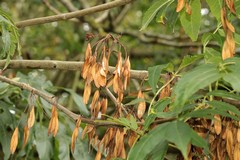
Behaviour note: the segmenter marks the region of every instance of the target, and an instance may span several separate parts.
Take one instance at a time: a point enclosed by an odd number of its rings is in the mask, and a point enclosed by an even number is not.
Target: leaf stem
[[[173,74],[172,78],[158,90],[157,93],[156,93],[151,101],[150,106],[149,104],[148,115],[150,115],[152,111],[151,112],[154,101],[156,98],[164,88],[172,82],[178,75],[177,76],[178,72],[178,70],[175,74]]]

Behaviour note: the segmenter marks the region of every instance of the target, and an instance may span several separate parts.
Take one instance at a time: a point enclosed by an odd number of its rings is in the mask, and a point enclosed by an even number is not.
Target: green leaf
[[[137,130],[138,126],[138,125],[135,118],[131,115],[130,116],[130,125],[132,129]]]
[[[70,151],[69,149],[70,137],[68,138],[67,136],[61,135],[61,138],[57,138],[56,141],[58,141],[59,145],[59,153],[58,158],[61,160],[69,160],[70,158]]]
[[[199,136],[198,136],[196,132],[190,128],[187,124],[181,121],[175,121],[170,123],[172,124],[168,126],[168,129],[165,136],[168,141],[174,143],[179,150],[180,150],[186,160],[187,158],[187,149],[188,145],[190,142],[195,145],[199,147],[201,147],[207,150],[208,150],[208,146],[206,141]]]
[[[192,95],[200,89],[204,88],[220,78],[221,76],[221,74],[219,72],[216,64],[204,64],[202,65],[197,67],[191,71],[185,74],[176,84],[173,91],[173,96],[176,96],[175,99],[173,107],[178,110],[181,111],[182,108],[185,103],[188,99]]]
[[[180,70],[186,67],[195,62],[203,57],[202,53],[201,55],[196,55],[192,56],[188,55],[184,57],[181,64],[180,65],[179,70]]]
[[[234,39],[237,46],[238,47],[240,47],[240,35],[236,33],[234,33]]]
[[[205,50],[204,54],[204,58],[207,64],[208,63],[218,63],[222,62],[222,60],[221,53],[218,51],[212,48],[206,47]]]
[[[227,112],[227,114],[229,110],[230,111],[238,116],[240,116],[240,112],[239,109],[232,105],[231,104],[219,101],[217,101],[213,100],[215,101],[210,101],[209,104],[217,108],[217,110]],[[239,120],[239,119],[237,116],[238,120]]]
[[[238,58],[230,58],[226,60],[225,59],[223,66],[224,64],[224,68],[225,68],[223,72],[222,73],[223,78],[226,82],[230,83],[234,90],[240,92],[240,69],[239,71],[240,65],[239,61],[240,59]]]
[[[0,25],[2,26],[2,40],[4,44],[3,47],[3,52],[1,56],[1,57],[5,57],[8,52],[9,52],[11,43],[10,34],[10,32],[6,29],[6,25],[4,24]]]
[[[140,102],[144,102],[145,100],[141,98],[136,98],[138,99],[135,99],[125,104],[125,106],[128,106],[138,104]]]
[[[75,144],[75,148],[74,153],[72,153],[73,158],[76,160],[80,159],[85,160],[91,160],[95,159],[95,158],[94,154],[91,154],[87,151],[89,150],[88,146],[88,142],[87,141],[83,141],[80,137],[78,138],[77,139]]]
[[[201,23],[201,5],[200,0],[192,0],[194,1],[190,1],[190,5],[192,10],[192,13],[190,15],[184,10],[181,11],[180,16],[180,20],[184,30],[188,36],[193,40],[191,41],[195,41],[197,40],[200,27]]]
[[[159,10],[166,5],[173,2],[173,0],[157,0],[157,1],[153,3],[150,7],[144,14],[142,22],[142,26],[140,30],[141,31],[145,29],[153,19],[156,15]]]
[[[239,1],[235,1],[234,5],[235,5],[236,14],[238,17],[239,19],[240,17],[240,1],[238,0]]]
[[[187,124],[181,121],[176,121],[172,122],[168,122],[160,125],[155,128],[141,138],[140,139],[131,149],[129,153],[128,158],[130,160],[144,160],[153,150],[157,149],[156,147],[160,144],[164,143],[166,141],[170,142],[175,144],[178,149],[180,150],[186,160],[187,158],[187,150],[188,144],[192,142],[195,145],[199,147],[203,147],[204,149],[208,150],[207,142],[203,140],[200,136],[198,136],[196,132],[191,129]],[[159,152],[159,157],[163,157],[166,152]]]
[[[148,70],[148,82],[152,88],[153,93],[156,93],[157,84],[159,80],[162,70],[169,67],[170,66],[172,65],[169,64],[166,64],[162,65],[158,65],[153,67],[149,67]]]
[[[162,141],[147,155],[147,159],[156,160],[162,160],[164,159],[167,152],[168,146],[168,142],[166,141]]]
[[[128,155],[128,160],[145,160],[148,155],[160,144],[165,143],[165,138],[164,136],[166,131],[169,124],[170,123],[165,123],[163,124],[158,126],[152,130],[147,134],[144,135],[131,149]],[[165,155],[160,155],[159,153],[159,156],[163,156]],[[164,154],[163,152],[162,154]]]
[[[210,92],[206,95],[210,96],[211,95],[219,97],[228,98],[240,101],[240,96],[226,91],[224,90],[216,90],[211,92]]]
[[[175,112],[158,112],[156,113],[155,113],[158,118],[169,118],[176,117],[178,114]]]
[[[82,97],[75,93],[72,89],[62,88],[60,88],[70,93],[73,98],[74,101],[78,108],[80,113],[85,116],[89,116],[90,114],[86,106],[83,102],[83,101]]]
[[[153,112],[162,112],[167,105],[170,104],[171,100],[170,98],[167,98],[159,100],[156,104],[154,104],[152,108],[153,110]],[[150,115],[146,117],[144,124],[144,130],[148,130],[148,129],[151,124],[155,119],[157,116],[157,115],[153,113],[151,114]]]
[[[81,114],[85,116],[89,116],[90,113],[89,112],[87,109],[86,105],[83,103],[83,101],[82,97],[77,94],[74,92],[72,92],[73,99],[77,106]]]
[[[7,128],[3,122],[2,120],[4,119],[0,118],[0,141],[2,148],[2,150],[4,154],[4,160],[8,160],[10,155],[10,140],[11,136],[10,138],[11,135],[8,133]]]
[[[205,118],[212,119],[215,113],[214,114],[213,109],[208,108],[206,109],[200,109],[189,112],[183,115],[181,118]]]
[[[38,151],[39,159],[42,160],[51,159],[52,153],[53,155],[53,150],[50,139],[47,135],[47,128],[43,126],[38,125],[40,124],[35,124],[35,138],[37,153]]]
[[[219,22],[220,20],[221,12],[222,4],[222,0],[206,0],[206,1],[208,4],[212,13],[216,18]]]

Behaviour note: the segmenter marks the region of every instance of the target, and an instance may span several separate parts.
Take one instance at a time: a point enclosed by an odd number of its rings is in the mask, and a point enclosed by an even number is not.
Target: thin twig
[[[120,105],[122,109],[125,113],[127,116],[128,112],[127,111],[121,103],[119,104],[117,101],[117,100],[112,93],[108,88],[105,88],[105,91],[112,101],[114,102],[115,106],[116,106]]]
[[[82,67],[84,62],[80,61],[65,61],[47,60],[11,60],[7,68],[8,69],[49,69],[54,70],[52,69],[65,70],[75,70],[73,71],[80,70]],[[130,73],[131,78],[138,79],[144,79],[148,77],[148,72],[145,70],[131,70]],[[5,66],[6,60],[0,60],[0,68],[2,68]],[[109,66],[109,72],[112,73],[114,72],[115,68],[116,67]]]
[[[43,3],[54,13],[59,15],[60,13],[61,15],[61,12],[51,5],[48,0],[43,0]],[[70,20],[70,21],[75,22],[79,22],[79,20],[75,18],[71,19]]]
[[[116,7],[121,6],[132,2],[135,0],[115,0],[115,1],[103,4],[89,8],[87,8],[82,10],[74,11],[76,12],[65,13],[57,15],[44,17],[37,18],[21,21],[16,23],[16,25],[18,28],[22,28],[28,26],[43,24],[57,21],[66,20],[73,18],[75,18],[98,12],[110,9]]]

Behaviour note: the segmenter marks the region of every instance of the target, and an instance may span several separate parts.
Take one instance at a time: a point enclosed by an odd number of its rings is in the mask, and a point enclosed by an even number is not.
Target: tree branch
[[[162,38],[163,35],[154,36],[146,35],[146,33],[142,33],[138,31],[129,31],[125,30],[123,31],[114,31],[115,33],[123,35],[130,36],[136,38],[142,42],[146,43],[166,45],[167,46],[180,48],[197,47],[201,47],[204,45],[200,42],[185,42],[170,40],[167,40],[172,38],[168,35],[167,34],[165,38]],[[219,46],[215,43],[211,42],[207,44],[209,45],[207,46]]]
[[[11,60],[8,66],[7,65],[7,69],[47,69],[54,70],[52,69],[65,70],[75,70],[73,71],[80,70],[82,67],[84,62],[78,61],[65,61],[47,60]],[[148,77],[148,72],[144,70],[131,70],[130,73],[131,78],[137,79],[141,79],[142,80]],[[5,66],[6,60],[0,60],[0,68],[2,68]],[[115,69],[115,67],[109,66],[109,69],[110,73],[113,73]]]
[[[35,25],[48,23],[58,21],[65,20],[69,19],[83,16],[94,13],[110,9],[115,7],[120,6],[133,2],[135,0],[115,0],[115,1],[103,4],[89,8],[87,8],[82,10],[74,11],[76,12],[65,13],[57,15],[50,16],[38,18],[26,20],[24,21],[17,22],[16,25],[19,28],[23,28],[23,27]]]
[[[83,117],[81,115],[74,113],[63,106],[61,104],[57,103],[54,97],[54,95],[51,95],[43,92],[25,83],[15,81],[8,78],[4,76],[0,75],[0,81],[16,86],[22,89],[27,90],[33,94],[37,95],[45,100],[49,103],[56,106],[60,111],[64,112],[64,113],[75,121],[80,117],[82,122],[96,126],[109,126],[124,127],[123,125],[108,121],[97,121]],[[168,119],[155,120],[157,121],[153,122],[159,124],[175,120],[175,118],[170,118]],[[143,125],[143,122],[138,122],[138,125]]]

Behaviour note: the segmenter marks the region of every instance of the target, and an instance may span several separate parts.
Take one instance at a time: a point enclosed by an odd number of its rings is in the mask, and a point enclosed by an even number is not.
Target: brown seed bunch
[[[98,116],[100,112],[102,120],[107,111],[108,103],[108,99],[100,97],[101,88],[108,88],[112,87],[114,94],[113,96],[115,100],[114,103],[116,106],[113,116],[114,118],[118,118],[122,116],[122,110],[121,103],[123,99],[124,95],[124,90],[126,90],[130,80],[130,70],[131,66],[130,62],[129,57],[126,52],[125,48],[118,40],[118,38],[113,37],[110,33],[106,36],[97,41],[93,47],[89,44],[88,45],[85,54],[85,60],[81,74],[85,81],[85,85],[83,97],[83,100],[86,105],[89,101],[91,95],[92,87],[97,88],[93,95],[90,106],[91,112],[91,119],[96,120]],[[95,158],[97,159],[101,159],[101,153],[105,152],[109,153],[106,159],[111,159],[115,157],[122,157],[126,158],[126,153],[123,139],[125,134],[125,132],[116,128],[111,128],[106,131],[102,139],[103,140],[98,140],[98,136],[96,133],[96,128],[91,125],[87,125],[84,129],[82,133],[82,139],[87,133],[90,144],[94,145],[99,147],[97,154]],[[115,53],[117,53],[117,58],[115,70],[109,70],[109,60],[112,54],[115,59]],[[75,129],[72,136],[72,150],[74,147],[74,143],[78,131]],[[126,53],[123,58],[122,53]],[[119,136],[115,137],[117,133]],[[116,98],[114,97],[116,94]]]
[[[51,118],[49,124],[48,130],[48,134],[49,136],[51,132],[55,138],[56,135],[58,130],[58,114],[57,109],[55,105],[53,105],[52,108],[52,113]]]
[[[10,150],[11,154],[15,154],[14,153],[16,150],[18,143],[18,127],[16,127],[13,133],[10,144]]]

